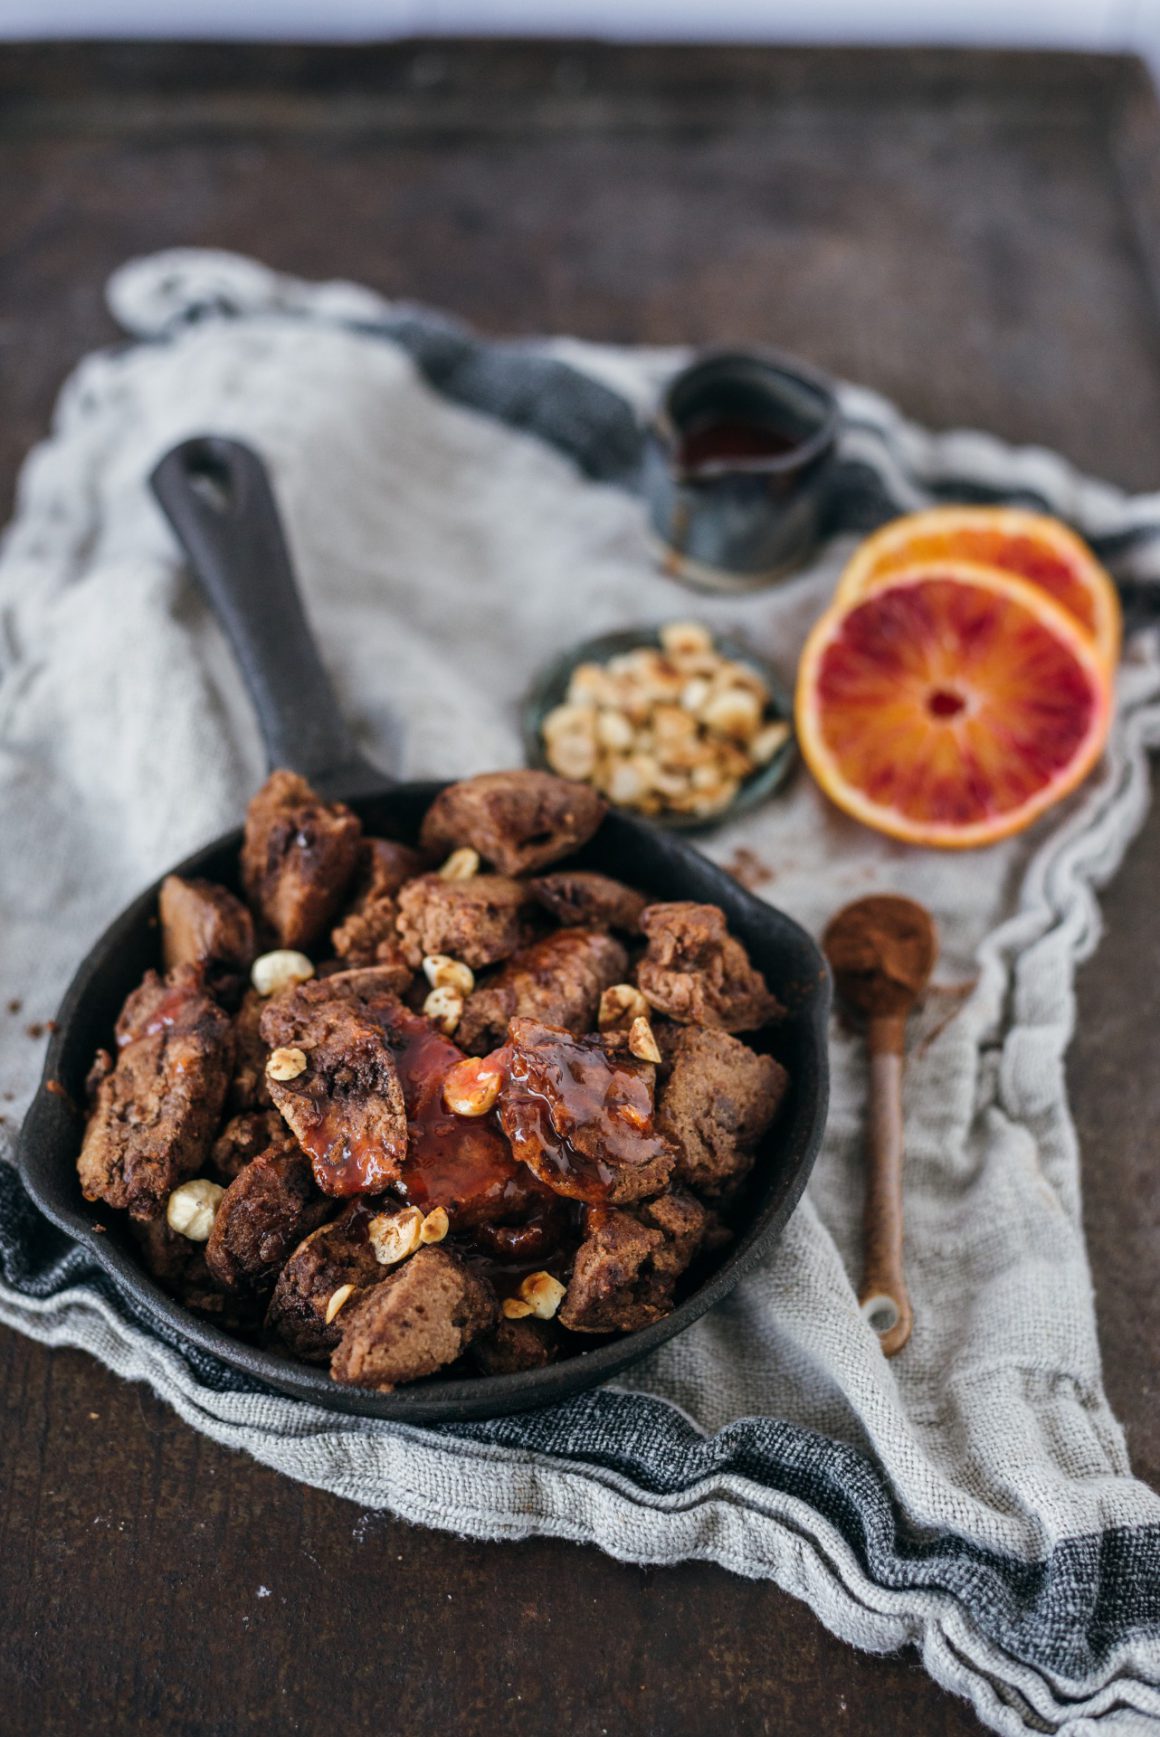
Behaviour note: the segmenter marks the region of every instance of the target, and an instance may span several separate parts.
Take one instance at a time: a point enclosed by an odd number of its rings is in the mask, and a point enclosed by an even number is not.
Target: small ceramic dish
[[[761,804],[786,782],[797,760],[791,697],[768,665],[740,640],[714,635],[713,646],[723,656],[742,664],[760,677],[770,696],[763,722],[785,721],[790,727],[790,735],[769,761],[745,778],[732,802],[718,812],[707,816],[688,815],[665,810],[645,817],[652,823],[675,831],[706,832]],[[661,649],[660,624],[623,629],[590,639],[560,655],[537,677],[525,701],[521,720],[527,765],[550,770],[543,734],[544,721],[555,708],[565,703],[572,674],[579,665],[589,663],[605,664],[616,656],[643,647]],[[625,807],[625,811],[640,815],[640,811]]]

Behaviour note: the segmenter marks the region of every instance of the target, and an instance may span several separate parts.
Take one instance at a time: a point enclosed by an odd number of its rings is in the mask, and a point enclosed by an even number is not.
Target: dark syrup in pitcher
[[[687,472],[701,469],[711,465],[729,465],[756,466],[786,457],[800,444],[799,439],[770,423],[713,417],[695,421],[681,432],[677,455],[680,468]]]

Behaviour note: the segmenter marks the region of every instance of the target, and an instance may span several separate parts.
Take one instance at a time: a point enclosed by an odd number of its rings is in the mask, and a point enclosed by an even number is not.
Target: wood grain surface
[[[1152,269],[1160,253],[1160,114],[1139,67],[1098,57],[443,44],[365,50],[115,46],[0,49],[0,367],[0,492],[7,511],[20,455],[46,431],[57,386],[81,353],[116,336],[101,303],[104,278],[124,257],[174,243],[233,247],[310,276],[345,275],[456,311],[488,332],[562,331],[609,339],[770,341],[883,390],[929,424],[976,423],[1018,441],[1044,441],[1122,485],[1154,488],[1160,469],[1160,328]],[[143,1392],[118,1382],[84,1356],[0,1334],[0,1733],[7,1737],[164,1732],[173,1737],[384,1731],[706,1737],[710,1733],[948,1734],[979,1729],[969,1709],[928,1682],[913,1654],[875,1660],[850,1650],[787,1595],[698,1563],[650,1572],[556,1541],[481,1546],[362,1512],[213,1447]],[[1085,1205],[1108,1386],[1141,1476],[1160,1482],[1160,1406],[1153,1355],[1160,1336],[1160,1215],[1154,1150],[1160,1095],[1154,1052],[1160,961],[1154,882],[1160,822],[1154,815],[1104,901],[1109,933],[1079,982],[1080,1029],[1067,1064],[1084,1156]]]

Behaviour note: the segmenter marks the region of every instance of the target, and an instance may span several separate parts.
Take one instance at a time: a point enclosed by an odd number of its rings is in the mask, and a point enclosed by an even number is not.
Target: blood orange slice
[[[846,568],[839,583],[838,596],[846,600],[864,595],[885,576],[917,565],[946,560],[976,563],[1010,572],[1042,589],[1083,627],[1095,643],[1106,670],[1114,669],[1119,653],[1122,621],[1118,597],[1112,580],[1084,542],[1059,520],[1022,509],[954,506],[907,515],[889,523],[862,544]]]
[[[1058,604],[1026,580],[967,563],[937,562],[883,577],[863,599],[836,599],[811,632],[799,665],[795,712],[800,748],[817,781],[837,805],[866,824],[903,840],[946,848],[977,847],[1019,831],[1077,786],[1098,758],[1109,731],[1112,685],[1088,636]]]

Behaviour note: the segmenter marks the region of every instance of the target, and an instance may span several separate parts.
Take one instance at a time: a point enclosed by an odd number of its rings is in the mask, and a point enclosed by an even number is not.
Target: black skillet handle
[[[384,787],[390,780],[362,756],[346,724],[315,644],[297,587],[269,479],[259,456],[243,443],[216,436],[194,437],[171,450],[157,465],[149,482],[186,555],[192,570],[224,630],[240,666],[258,719],[270,767],[295,769],[326,793],[352,795]]]

